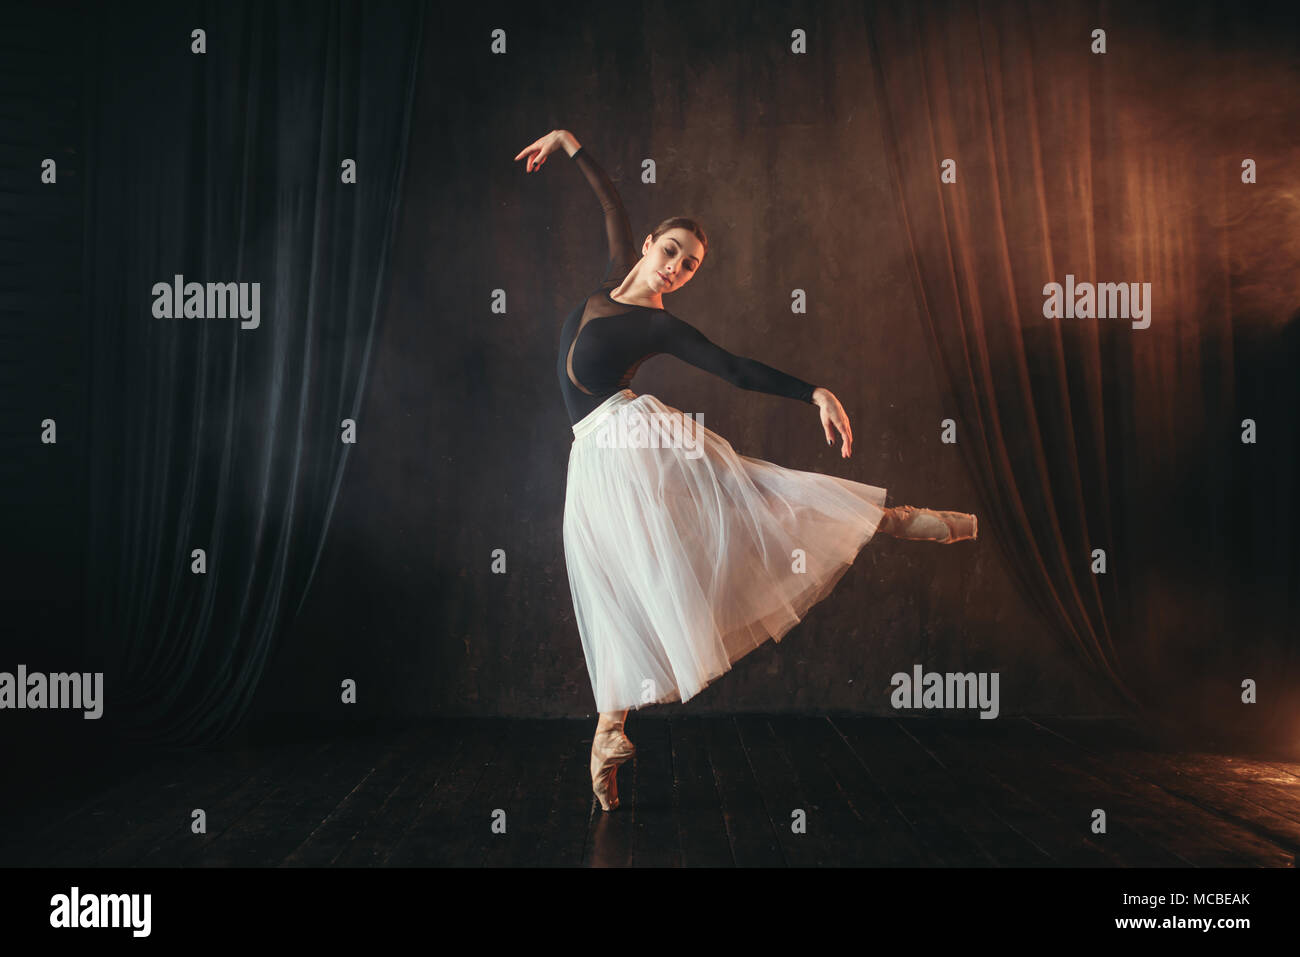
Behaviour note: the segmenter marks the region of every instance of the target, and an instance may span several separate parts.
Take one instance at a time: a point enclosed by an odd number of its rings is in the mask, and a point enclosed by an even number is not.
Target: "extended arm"
[[[811,404],[817,404],[812,397],[816,387],[800,379],[753,359],[735,355],[717,345],[688,323],[665,312],[651,320],[657,325],[654,338],[657,351],[669,354],[719,377],[740,388],[796,399]]]
[[[817,406],[828,446],[834,443],[834,429],[839,431],[843,439],[841,454],[845,459],[851,456],[852,432],[847,415],[837,397],[824,387],[816,387],[800,379],[753,359],[737,356],[716,345],[691,325],[665,312],[652,319],[656,326],[654,337],[657,351],[670,354],[722,378],[740,388],[796,399]]]

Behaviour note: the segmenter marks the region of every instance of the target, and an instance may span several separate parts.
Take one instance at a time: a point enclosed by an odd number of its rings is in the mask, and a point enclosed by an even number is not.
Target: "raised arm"
[[[588,181],[596,195],[604,213],[609,258],[602,282],[615,278],[621,278],[628,273],[640,258],[634,242],[628,217],[617,190],[597,161],[592,157],[585,147],[579,145],[570,155]]]
[[[562,148],[576,163],[595,192],[604,212],[609,258],[602,282],[625,276],[641,257],[634,242],[628,217],[616,189],[602,168],[569,131],[553,130],[525,148],[516,156],[516,160],[527,159],[526,170],[531,173],[541,168],[550,154]]]
[[[756,360],[736,355],[715,344],[692,325],[668,313],[663,313],[650,320],[654,325],[653,341],[657,351],[669,354],[719,377],[740,388],[796,399],[811,404],[817,404],[812,397],[816,387],[802,380]]]

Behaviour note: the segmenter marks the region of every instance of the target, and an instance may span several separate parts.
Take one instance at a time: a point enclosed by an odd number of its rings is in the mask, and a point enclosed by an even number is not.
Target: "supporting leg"
[[[611,811],[619,806],[616,776],[617,768],[635,755],[635,748],[623,732],[628,710],[614,712],[601,712],[592,744],[590,766],[594,792],[604,811]]]

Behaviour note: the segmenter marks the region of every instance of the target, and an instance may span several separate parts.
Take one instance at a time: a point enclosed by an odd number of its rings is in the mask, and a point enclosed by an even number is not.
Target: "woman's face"
[[[703,245],[693,233],[683,228],[674,228],[667,231],[654,241],[648,236],[643,248],[643,255],[646,259],[645,276],[647,283],[661,295],[677,290],[692,278],[700,265],[705,254]]]

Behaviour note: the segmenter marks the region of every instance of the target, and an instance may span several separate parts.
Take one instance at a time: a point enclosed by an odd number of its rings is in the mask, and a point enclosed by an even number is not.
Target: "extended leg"
[[[946,543],[977,539],[978,533],[977,517],[972,514],[948,511],[938,511],[905,505],[886,509],[877,531],[904,540],[919,540]]]

